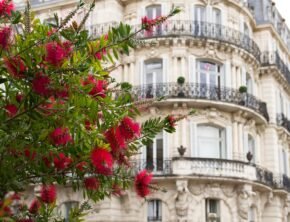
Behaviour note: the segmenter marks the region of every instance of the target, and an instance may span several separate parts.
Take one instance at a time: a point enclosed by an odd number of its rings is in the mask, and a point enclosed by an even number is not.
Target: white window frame
[[[221,217],[221,201],[218,199],[207,198],[206,200],[205,198],[205,204],[206,222],[220,221]],[[210,205],[210,203],[212,203],[216,204],[216,212],[211,212]],[[216,218],[216,220],[211,220],[215,218]],[[212,218],[212,219],[210,218],[211,216]]]
[[[161,222],[162,220],[162,201],[159,199],[150,199],[152,200],[148,200],[147,205],[147,221],[150,222]],[[150,209],[152,206],[153,215],[151,215]]]

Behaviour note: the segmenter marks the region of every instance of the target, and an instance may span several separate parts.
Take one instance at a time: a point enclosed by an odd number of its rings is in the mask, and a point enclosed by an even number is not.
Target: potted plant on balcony
[[[183,85],[185,81],[185,78],[183,76],[179,76],[177,79],[177,82],[179,86],[178,89],[179,87],[178,97],[185,97],[185,95],[183,91]]]
[[[239,92],[241,95],[241,99],[239,103],[241,105],[245,105],[246,99],[247,87],[245,86],[240,86],[239,88]]]

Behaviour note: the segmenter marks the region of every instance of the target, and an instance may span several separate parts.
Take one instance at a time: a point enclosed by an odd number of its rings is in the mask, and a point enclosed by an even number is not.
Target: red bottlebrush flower
[[[1,48],[5,50],[6,49],[8,48],[10,41],[11,29],[9,27],[5,27],[1,29],[0,32],[0,44]]]
[[[18,56],[19,57],[5,58],[4,57],[4,62],[7,70],[9,74],[13,76],[15,78],[24,78],[25,76],[25,72],[27,68],[24,63],[22,59]]]
[[[51,166],[51,160],[47,157],[42,157],[42,159],[44,163],[46,166],[46,167],[50,168]]]
[[[64,88],[60,90],[56,90],[55,94],[56,98],[63,98],[64,99],[69,97],[69,91],[68,86],[65,86]]]
[[[91,124],[89,120],[85,120],[85,126],[86,130],[92,130],[92,128]]]
[[[89,91],[89,95],[94,96],[99,96],[103,98],[106,96],[105,94],[107,83],[105,80],[98,80],[93,77],[95,76],[89,75],[88,77],[83,83],[84,86],[88,85],[92,85],[92,88],[90,92]]]
[[[120,124],[118,128],[119,128],[122,135],[125,139],[126,140],[131,140],[135,138],[135,137],[139,137],[141,133],[141,129],[139,123],[135,122],[134,121],[134,120],[128,117],[124,117]]]
[[[99,60],[101,60],[104,55],[106,55],[106,49],[105,48],[103,49],[102,50],[95,53],[95,57]]]
[[[85,188],[88,190],[96,190],[98,189],[100,184],[98,179],[94,177],[88,177],[90,178],[85,178],[84,181]]]
[[[12,200],[20,200],[21,198],[19,194],[18,193],[14,193],[11,197]]]
[[[11,1],[6,0],[2,0],[0,3],[0,16],[8,15],[10,16],[12,11],[13,11],[15,7],[13,2]]]
[[[34,92],[42,96],[47,96],[51,95],[52,91],[50,88],[50,85],[51,81],[49,77],[44,75],[39,75],[35,77],[32,82],[32,88]]]
[[[21,103],[24,97],[23,94],[19,93],[17,93],[16,96],[16,101],[19,103]]]
[[[45,61],[52,65],[57,67],[62,65],[65,59],[68,58],[68,57],[72,50],[71,45],[69,42],[64,42],[63,44],[55,42],[51,42],[46,44],[46,56]]]
[[[135,178],[134,184],[136,192],[140,197],[144,197],[150,194],[150,190],[149,185],[151,182],[152,178],[152,174],[147,172],[148,171],[144,170],[138,173]]]
[[[97,173],[104,175],[110,175],[112,174],[113,160],[112,155],[106,149],[102,148],[96,148],[92,151],[91,155],[91,159],[92,163],[96,170],[96,174]]]
[[[110,128],[110,129],[106,131],[104,135],[107,141],[110,145],[111,149],[113,153],[119,153],[120,149],[122,149],[126,148],[125,140],[124,139],[120,132],[119,128]]]
[[[70,157],[66,157],[64,153],[59,153],[59,155],[55,157],[54,156],[53,162],[54,160],[54,165],[57,170],[63,170],[67,168],[72,162],[72,159]]]
[[[43,185],[41,189],[40,196],[41,201],[47,204],[51,204],[51,203],[55,202],[56,198],[56,187],[53,185]]]
[[[11,118],[15,116],[17,114],[18,110],[17,106],[16,106],[13,104],[8,104],[3,108],[6,110],[7,116]]]
[[[80,170],[78,171],[83,171],[86,166],[87,166],[87,162],[83,161],[77,164],[76,165],[76,169]]]
[[[40,207],[40,201],[39,203],[38,199],[34,199],[31,203],[29,207],[29,209],[28,209],[31,214],[37,214]]]
[[[34,160],[36,156],[36,152],[35,151],[31,152],[30,151],[27,147],[24,151],[24,154],[26,158],[30,160]]]
[[[170,115],[167,117],[167,120],[169,124],[172,128],[174,128],[176,124],[175,121],[176,123],[176,118],[175,120],[174,116]]]
[[[56,128],[52,133],[51,131],[50,137],[53,144],[53,145],[58,146],[65,145],[70,142],[72,142],[72,138],[69,132],[69,129],[67,128]]]
[[[154,20],[149,19],[146,15],[145,18],[144,16],[141,20],[142,27],[148,32],[153,32],[153,30]]]

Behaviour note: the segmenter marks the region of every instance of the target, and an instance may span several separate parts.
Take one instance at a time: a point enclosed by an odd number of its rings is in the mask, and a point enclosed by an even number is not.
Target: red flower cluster
[[[141,21],[142,27],[148,32],[153,32],[153,30],[154,20],[152,19],[150,19],[146,16],[142,18]]]
[[[126,142],[127,142],[135,138],[139,137],[141,133],[141,129],[139,123],[135,122],[134,121],[134,120],[128,117],[124,117],[120,124],[116,128],[112,128],[105,132],[105,137],[108,143],[109,143],[113,153],[115,153],[115,154],[120,152],[120,149],[122,149],[126,148]]]
[[[147,172],[148,171],[144,170],[142,171],[141,171],[136,175],[134,184],[136,192],[140,197],[144,197],[150,194],[150,190],[149,185],[151,182],[152,178],[152,174]]]
[[[27,147],[24,151],[24,155],[27,159],[32,160],[34,160],[36,156],[36,152],[35,151],[31,152]]]
[[[65,145],[70,142],[72,142],[72,138],[69,132],[69,129],[67,128],[57,128],[52,132],[50,133],[50,137],[53,144],[53,145],[58,146]]]
[[[14,3],[11,1],[7,0],[4,0],[0,1],[0,16],[8,15],[10,16],[12,11],[14,10]]]
[[[63,153],[59,153],[57,157],[56,155],[53,160],[54,161],[54,165],[57,170],[63,170],[67,168],[72,162],[72,159],[69,157],[65,156],[65,154]]]
[[[4,62],[7,70],[9,74],[13,76],[15,78],[24,78],[25,76],[25,72],[27,68],[24,63],[22,59],[18,56],[16,57],[8,58],[4,58]]]
[[[46,56],[45,61],[52,65],[57,67],[62,65],[64,61],[64,60],[68,58],[72,51],[72,44],[69,42],[67,41],[63,43],[53,42],[51,42],[46,44]]]
[[[112,174],[113,160],[111,153],[107,151],[107,150],[103,148],[97,147],[91,153],[91,160],[94,167],[95,167],[96,173],[104,175],[110,175]]]
[[[85,188],[88,190],[96,190],[98,189],[100,184],[97,178],[93,177],[87,177],[89,178],[85,178],[84,181]]]
[[[51,203],[55,202],[56,198],[56,187],[53,185],[43,185],[41,189],[40,196],[41,201],[47,204],[51,204]]]
[[[0,32],[0,44],[1,48],[5,50],[6,49],[8,48],[10,42],[8,41],[10,41],[11,29],[9,27],[5,27],[1,29]]]
[[[24,97],[23,94],[19,93],[17,93],[16,96],[16,101],[19,103],[21,103]]]
[[[93,75],[89,75],[87,79],[83,82],[83,86],[90,85],[92,85],[92,89],[90,90],[89,95],[96,97],[99,96],[103,98],[106,96],[105,91],[106,93],[107,82],[104,80],[97,80]]]
[[[50,85],[51,81],[49,77],[44,75],[39,74],[33,79],[32,84],[32,90],[36,93],[42,96],[47,96],[51,95],[52,91],[50,88]]]
[[[167,120],[170,126],[173,128],[176,126],[176,118],[175,120],[174,116],[170,115],[168,117],[167,115]]]
[[[18,110],[17,106],[13,104],[8,104],[3,108],[6,110],[7,116],[11,118],[15,116],[17,114]]]
[[[83,171],[87,164],[87,162],[83,161],[77,164],[76,165],[76,169],[80,170],[78,171]]]
[[[34,199],[31,203],[29,207],[29,209],[28,209],[31,214],[37,214],[40,207],[40,201],[39,203],[38,199]]]

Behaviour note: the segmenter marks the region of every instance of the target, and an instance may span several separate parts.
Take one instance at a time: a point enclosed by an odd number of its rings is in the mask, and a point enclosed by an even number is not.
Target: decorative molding
[[[216,5],[222,2],[222,0],[200,0],[206,5],[213,5],[211,6]]]
[[[192,54],[200,58],[204,57],[205,58],[210,58],[216,60],[218,60],[222,62],[225,62],[226,60],[227,59],[225,54],[224,53],[220,53],[217,49],[214,44],[208,43],[207,43],[205,48],[200,52],[202,53],[198,53]]]

